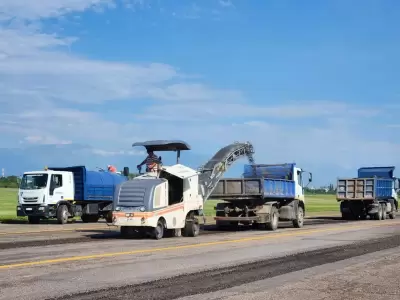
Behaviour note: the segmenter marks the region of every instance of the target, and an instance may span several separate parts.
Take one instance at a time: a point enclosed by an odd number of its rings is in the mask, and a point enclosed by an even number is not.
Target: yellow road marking
[[[79,261],[102,258],[122,256],[125,255],[140,254],[184,249],[199,248],[203,247],[228,244],[241,243],[253,241],[278,238],[295,236],[308,235],[315,233],[330,232],[346,229],[368,229],[372,227],[378,227],[400,225],[400,221],[396,222],[386,223],[368,224],[366,227],[366,223],[358,225],[340,226],[328,228],[305,230],[300,230],[288,232],[267,234],[266,235],[256,236],[245,238],[201,243],[176,246],[171,246],[158,248],[142,249],[129,251],[108,253],[80,256],[67,257],[61,258],[26,262],[2,265],[0,265],[0,269],[10,269],[20,267],[26,267],[40,265],[46,265],[55,263],[59,263],[75,261]]]
[[[54,232],[67,232],[85,230],[97,230],[101,229],[105,230],[110,228],[108,227],[101,227],[101,225],[97,226],[99,227],[86,227],[78,228],[58,229],[51,229],[32,231],[28,231],[8,232],[0,232],[0,236],[12,235],[23,234],[41,233]],[[115,227],[116,229],[116,226],[109,226],[111,227]]]

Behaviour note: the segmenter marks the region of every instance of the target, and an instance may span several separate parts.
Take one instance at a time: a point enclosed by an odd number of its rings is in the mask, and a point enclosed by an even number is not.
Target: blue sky
[[[400,92],[398,83],[400,76],[400,3],[396,1],[283,1],[205,0],[201,1],[121,0],[2,0],[0,4],[0,106],[0,148],[22,148],[28,156],[33,146],[64,144],[79,149],[84,144],[93,151],[84,163],[79,151],[72,153],[69,162],[81,162],[90,166],[99,163],[129,163],[133,168],[144,154],[129,147],[134,141],[164,138],[182,139],[189,142],[194,150],[186,162],[194,167],[201,164],[221,147],[234,141],[250,141],[255,145],[257,161],[262,163],[297,162],[300,166],[312,171],[317,184],[329,183],[338,176],[355,176],[357,167],[369,165],[400,165],[400,145],[397,138],[399,130]],[[34,153],[44,161],[56,153],[58,148]],[[239,175],[243,164],[237,164],[229,174]],[[16,159],[3,155],[3,162]],[[20,161],[12,161],[23,169]]]

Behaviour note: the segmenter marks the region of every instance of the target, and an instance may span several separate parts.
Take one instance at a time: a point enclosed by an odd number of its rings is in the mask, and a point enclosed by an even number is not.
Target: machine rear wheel
[[[191,213],[186,220],[184,230],[185,236],[191,237],[195,237],[199,235],[200,231],[200,227],[199,222],[195,217],[193,213]]]

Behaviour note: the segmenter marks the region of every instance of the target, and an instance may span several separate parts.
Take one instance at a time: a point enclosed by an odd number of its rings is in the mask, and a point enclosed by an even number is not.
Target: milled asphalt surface
[[[263,278],[270,282],[278,277],[296,273],[294,271],[340,260],[367,253],[400,246],[400,219],[380,221],[366,221],[306,226],[302,229],[286,228],[273,233],[264,231],[244,231],[202,235],[196,238],[169,238],[158,241],[152,240],[128,240],[112,239],[94,243],[74,243],[37,247],[5,249],[0,251],[0,299],[42,300],[57,297],[69,299],[159,299],[160,294],[164,300],[190,296],[205,299],[223,299],[219,296],[231,289],[240,289],[234,294],[246,299],[266,299],[261,286],[254,295],[247,294],[244,285],[254,285]],[[339,248],[335,251],[322,249],[328,247],[349,245],[355,242],[390,237],[377,243],[368,242],[354,247],[348,246]],[[85,257],[79,259],[73,258],[69,261],[43,261],[85,255],[103,255],[109,255],[101,258]],[[275,291],[268,296],[290,293],[290,287],[283,291]],[[279,257],[294,254],[300,255],[285,259],[279,261]],[[187,274],[172,280],[166,278]],[[316,250],[320,252],[300,254],[300,253]],[[207,271],[201,274],[189,275],[200,271]],[[40,261],[40,265],[28,265]],[[21,262],[20,266],[9,265]],[[251,264],[255,260],[259,264]],[[392,295],[390,299],[398,299]],[[277,288],[271,285],[270,289]],[[385,299],[377,297],[373,299]]]
[[[363,255],[400,246],[400,234],[390,237],[382,238],[354,244],[328,248],[271,259],[257,261],[239,265],[205,271],[187,275],[183,275],[142,284],[120,287],[103,289],[95,292],[90,292],[55,298],[59,300],[122,299],[132,299],[132,294],[136,300],[144,300],[150,299],[154,300],[175,299],[190,295],[206,294],[258,281],[320,265],[335,262],[355,256]],[[292,296],[296,295],[295,290]]]

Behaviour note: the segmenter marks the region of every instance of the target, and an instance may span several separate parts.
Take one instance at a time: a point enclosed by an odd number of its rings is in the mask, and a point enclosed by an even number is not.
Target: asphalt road
[[[158,241],[152,240],[129,240],[113,239],[89,243],[72,243],[55,245],[6,249],[0,251],[0,299],[77,299],[173,299],[189,297],[202,299],[220,299],[226,296],[246,298],[252,290],[258,290],[250,299],[267,299],[261,287],[256,284],[263,281],[273,282],[276,278],[320,267],[324,264],[331,264],[361,255],[366,256],[375,251],[387,251],[400,245],[400,220],[386,220],[384,221],[366,221],[306,226],[302,229],[286,228],[273,233],[261,231],[250,231],[228,232],[224,234],[207,234],[194,238],[169,238]],[[276,291],[268,295],[283,295],[283,291]],[[339,247],[335,249],[322,250],[328,247]],[[383,240],[373,242],[370,240],[378,238]],[[387,299],[400,299],[392,296]],[[290,294],[289,286],[285,291]],[[386,266],[387,262],[380,264]]]
[[[55,224],[47,225],[43,224],[39,225],[20,224],[6,225],[0,225],[0,250],[16,248],[74,243],[89,243],[100,242],[111,239],[121,239],[118,226],[108,226],[104,223],[97,223],[95,224],[73,224],[61,225]],[[336,224],[348,222],[343,220],[339,217],[312,217],[305,219],[305,227],[321,224]],[[202,226],[201,235],[216,234],[223,234],[227,231],[218,231],[213,224]],[[288,228],[292,228],[292,222],[280,222],[279,227],[283,229]],[[237,231],[251,231],[250,227],[240,227]]]

